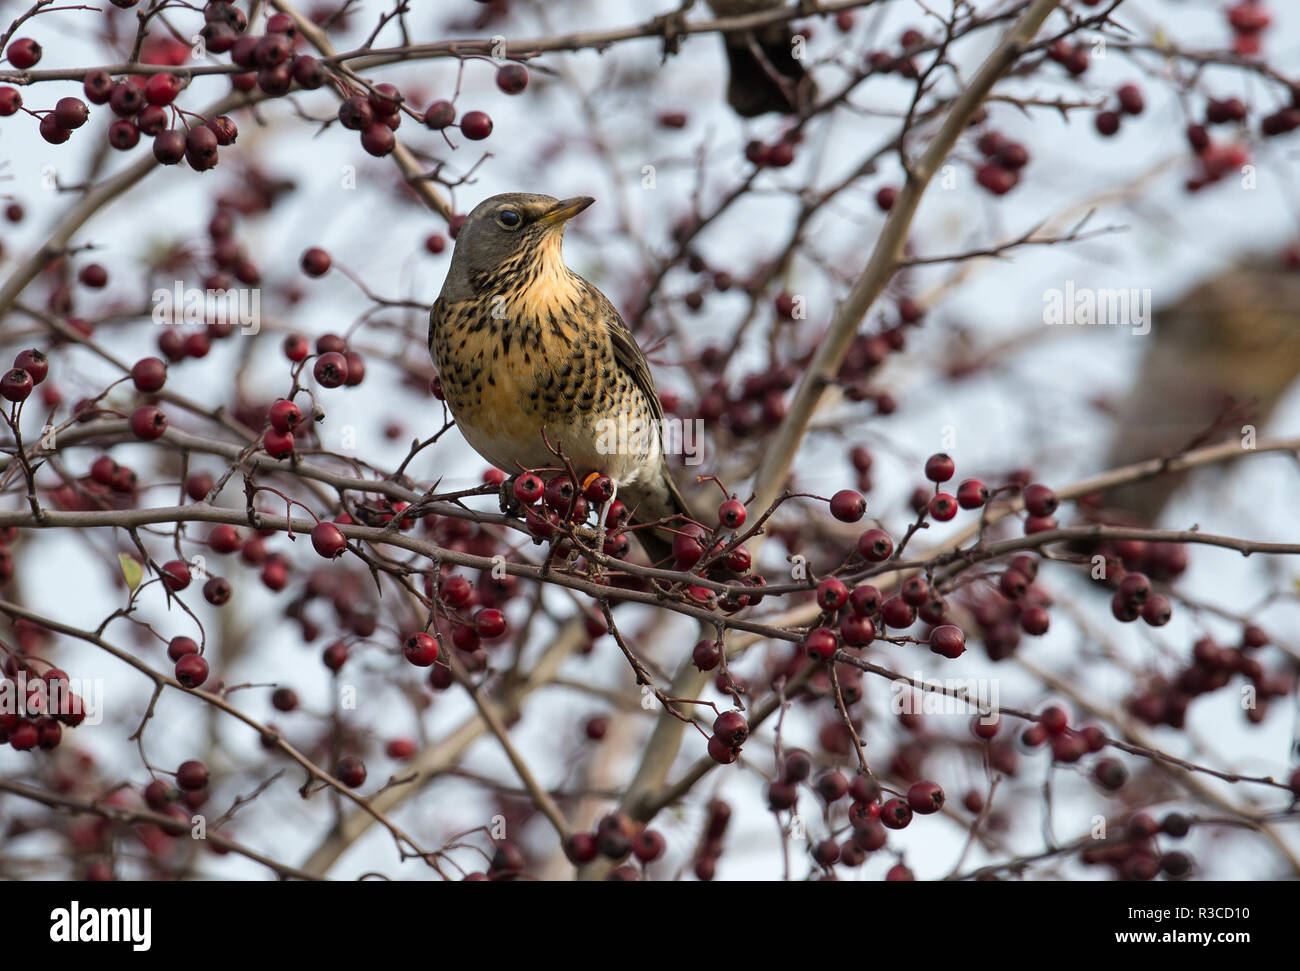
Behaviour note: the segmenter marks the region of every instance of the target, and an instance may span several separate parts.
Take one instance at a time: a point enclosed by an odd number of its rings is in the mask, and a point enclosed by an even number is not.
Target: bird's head
[[[485,199],[468,214],[457,235],[452,260],[443,292],[450,299],[463,299],[476,294],[475,281],[487,278],[494,274],[525,266],[534,261],[553,262],[562,270],[561,243],[566,222],[588,207],[595,199],[584,196],[561,200],[546,195],[525,193],[504,193]]]

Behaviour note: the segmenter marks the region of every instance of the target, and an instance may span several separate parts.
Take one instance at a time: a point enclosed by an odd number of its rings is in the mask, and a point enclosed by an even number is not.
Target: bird
[[[729,66],[728,102],[740,117],[750,118],[769,113],[796,114],[816,97],[816,88],[799,58],[795,56],[794,33],[787,21],[760,26],[753,30],[724,33],[723,38]],[[784,6],[784,0],[708,0],[710,7],[718,17],[737,17],[773,10]]]
[[[1260,430],[1285,392],[1300,375],[1300,272],[1272,254],[1243,255],[1234,265],[1199,284],[1172,303],[1157,308],[1134,385],[1119,407],[1107,468],[1116,468],[1148,459],[1173,456],[1187,449],[1242,435],[1242,427],[1250,423]],[[1188,474],[1167,474],[1107,491],[1102,498],[1106,508],[1142,525],[1153,525]]]
[[[581,478],[595,471],[609,476],[636,524],[662,524],[633,531],[653,564],[672,555],[673,524],[690,518],[688,507],[670,473],[660,437],[664,412],[646,356],[611,301],[595,286],[566,266],[561,245],[567,223],[595,201],[586,195],[562,200],[546,195],[514,192],[487,197],[468,214],[458,232],[447,276],[430,313],[429,344],[446,404],[466,441],[488,462],[506,472],[558,468],[559,460],[549,446],[558,446]],[[608,432],[622,421],[624,428],[648,431],[611,438]]]

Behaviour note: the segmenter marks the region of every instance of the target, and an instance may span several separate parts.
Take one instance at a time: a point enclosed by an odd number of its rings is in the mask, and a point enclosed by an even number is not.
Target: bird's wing
[[[658,421],[663,418],[663,410],[647,360],[631,332],[613,305],[606,296],[593,286],[588,285],[588,291],[597,302],[596,318],[607,322],[614,356],[617,365],[627,373],[645,396],[654,418]]]
[[[661,422],[664,417],[663,409],[647,359],[621,316],[608,298],[596,288],[588,284],[587,289],[595,301],[598,318],[608,322],[608,330],[616,364],[627,373],[646,398],[647,403],[656,422]],[[676,506],[675,511],[690,517],[690,508],[672,476],[665,467],[664,477],[668,492],[669,503]]]

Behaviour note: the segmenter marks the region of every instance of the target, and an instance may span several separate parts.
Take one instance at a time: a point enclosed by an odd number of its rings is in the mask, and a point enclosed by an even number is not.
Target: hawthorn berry
[[[861,616],[868,617],[878,610],[882,601],[882,596],[879,590],[871,585],[862,585],[854,588],[850,595],[850,603],[855,613]]]
[[[263,446],[268,454],[274,458],[285,458],[293,453],[295,442],[292,432],[283,432],[273,428],[267,428],[263,435]]]
[[[695,646],[692,652],[692,660],[697,669],[703,672],[714,670],[721,661],[721,652],[717,643],[711,640],[701,640]]]
[[[220,606],[229,601],[232,591],[229,583],[224,578],[212,577],[205,584],[203,590],[205,599],[214,606]]]
[[[430,104],[424,114],[424,120],[427,127],[436,130],[442,130],[452,125],[455,120],[456,112],[451,102],[444,100],[439,100]]]
[[[880,824],[889,829],[901,830],[909,825],[913,817],[913,811],[908,802],[898,797],[894,797],[884,802],[881,808],[879,820]]]
[[[428,667],[434,664],[440,654],[436,638],[424,632],[417,632],[407,636],[403,642],[403,652],[407,661],[416,667]]]
[[[357,788],[363,785],[367,776],[367,771],[363,761],[357,756],[344,756],[337,763],[335,769],[335,775],[342,784],[349,788]]]
[[[191,574],[188,564],[182,560],[172,560],[163,564],[160,573],[162,581],[171,591],[178,591],[185,589],[191,581]]]
[[[845,606],[849,598],[849,591],[843,582],[837,578],[829,577],[820,582],[817,588],[817,601],[822,610],[831,613],[839,610]]]
[[[136,389],[145,393],[153,393],[158,391],[164,386],[167,375],[167,364],[155,357],[147,357],[139,360],[131,367],[131,376]]]
[[[40,61],[42,54],[42,46],[31,38],[23,37],[16,39],[9,44],[6,50],[6,55],[13,67],[19,70],[26,70],[34,66]]]
[[[713,734],[728,744],[739,747],[749,735],[749,725],[743,714],[737,710],[733,710],[718,715],[713,724]]]
[[[989,490],[980,480],[974,479],[963,480],[959,487],[957,493],[957,502],[962,509],[971,510],[982,507],[987,501],[989,497]]]
[[[493,130],[493,123],[489,115],[484,112],[475,110],[465,113],[460,122],[460,129],[465,138],[472,140],[481,140],[487,138]]]
[[[193,689],[199,687],[206,681],[209,674],[209,667],[205,659],[197,654],[186,654],[176,661],[174,673],[177,681],[187,689]]]
[[[348,373],[348,365],[345,356],[337,352],[328,352],[320,356],[314,365],[313,372],[315,378],[324,388],[335,388],[341,386],[347,381]]]
[[[725,501],[720,505],[718,512],[718,518],[721,525],[725,528],[732,530],[739,529],[744,523],[747,516],[745,506],[738,500],[733,498]]]
[[[714,734],[708,739],[707,750],[708,754],[716,763],[725,765],[734,763],[738,757],[740,751]]]
[[[844,615],[840,623],[840,634],[846,644],[855,647],[862,647],[871,644],[876,635],[875,625],[871,619],[856,613],[851,612]]]
[[[187,760],[179,765],[175,776],[178,787],[182,790],[189,792],[200,790],[206,787],[209,782],[209,775],[207,767],[200,760]]]
[[[936,453],[928,458],[925,464],[924,471],[927,479],[937,484],[945,482],[952,478],[955,470],[955,464],[951,457],[945,453]]]
[[[327,521],[322,521],[317,523],[311,532],[311,539],[313,547],[319,555],[327,559],[333,559],[342,555],[346,550],[346,539],[342,533],[335,524]]]
[[[529,78],[528,70],[521,64],[515,63],[508,63],[499,68],[496,77],[497,87],[504,93],[512,95],[520,93],[526,88]]]
[[[829,506],[832,516],[841,522],[854,523],[861,520],[866,510],[866,501],[859,492],[853,490],[845,489],[837,492],[830,499]]]
[[[170,165],[178,164],[185,156],[186,148],[186,138],[179,130],[169,129],[155,136],[152,145],[152,151],[159,164]]]
[[[858,550],[865,559],[872,562],[880,562],[889,558],[894,548],[893,541],[884,530],[876,528],[863,533],[858,542]]]
[[[809,632],[805,641],[805,649],[810,656],[819,660],[826,660],[834,655],[837,645],[836,637],[833,632],[825,628],[818,628]]]
[[[18,112],[22,106],[22,100],[20,92],[12,86],[0,86],[0,117],[8,117]]]
[[[7,372],[0,381],[0,394],[6,399],[13,402],[20,402],[26,400],[35,386],[35,382],[29,372],[21,368],[14,368]]]
[[[941,809],[945,801],[945,795],[943,790],[937,783],[927,780],[923,780],[912,783],[907,794],[907,801],[910,808],[918,814],[931,814]]]
[[[957,500],[949,494],[941,492],[931,497],[928,504],[929,515],[936,521],[945,522],[954,518],[958,509]]]
[[[894,596],[886,600],[881,607],[881,619],[886,626],[901,630],[912,626],[916,618],[916,610],[900,596]]]
[[[954,625],[941,625],[934,628],[929,637],[929,647],[932,652],[951,659],[959,658],[965,652],[965,635],[961,628]]]
[[[145,405],[136,409],[132,414],[130,420],[130,427],[133,434],[141,440],[153,440],[159,438],[167,429],[167,418],[160,409],[152,405]]]

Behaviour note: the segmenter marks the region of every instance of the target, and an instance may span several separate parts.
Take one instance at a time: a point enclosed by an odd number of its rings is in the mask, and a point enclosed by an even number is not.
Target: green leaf
[[[130,590],[134,592],[141,582],[143,575],[142,565],[131,555],[124,553],[119,553],[119,560],[123,576]]]

